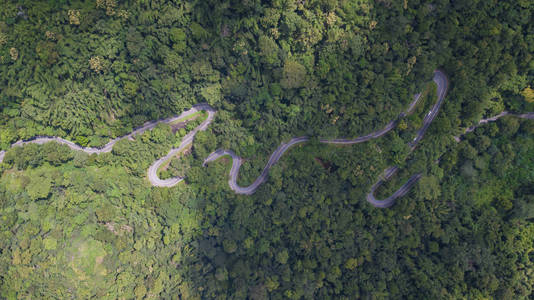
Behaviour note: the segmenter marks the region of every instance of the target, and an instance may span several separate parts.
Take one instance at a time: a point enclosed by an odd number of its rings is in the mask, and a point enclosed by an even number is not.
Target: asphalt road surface
[[[385,199],[379,200],[375,198],[374,194],[377,188],[391,177],[398,171],[398,167],[391,167],[387,169],[378,181],[371,187],[371,191],[367,195],[366,200],[373,206],[381,208],[386,208],[391,206],[395,203],[396,199],[405,195],[421,177],[421,174],[415,174],[393,194]],[[428,114],[423,118],[423,125],[417,132],[416,136],[409,144],[412,151],[414,150],[416,145],[423,137],[426,131],[437,115],[440,109],[446,94],[448,87],[448,80],[445,74],[439,70],[435,70],[433,80],[437,86],[437,100],[436,102]],[[410,106],[408,113],[414,108],[415,104]]]
[[[229,187],[237,193],[249,195],[254,193],[261,184],[267,180],[270,168],[274,165],[287,150],[294,145],[308,141],[309,137],[299,137],[291,139],[288,143],[282,143],[272,154],[259,177],[248,187],[241,187],[237,185],[237,178],[242,159],[236,155],[232,150],[218,150],[210,154],[204,161],[204,165],[217,159],[222,156],[228,155],[232,157],[233,163],[230,172]]]
[[[371,187],[371,191],[367,195],[366,200],[375,207],[382,208],[386,208],[390,207],[394,204],[396,199],[403,196],[408,193],[411,188],[420,178],[422,174],[416,174],[411,177],[408,181],[395,192],[387,198],[382,200],[378,200],[374,197],[374,193],[379,186],[389,179],[398,171],[398,167],[391,167],[386,169],[377,183],[376,183]]]
[[[237,178],[242,159],[230,150],[218,150],[208,156],[204,162],[204,166],[209,162],[213,161],[224,155],[232,156],[233,162],[230,174],[229,185],[231,189],[240,194],[253,194],[261,184],[267,180],[270,169],[291,146],[308,141],[308,136],[293,138],[289,143],[283,143],[274,151],[259,177],[248,187],[240,187],[237,183]],[[379,200],[374,197],[374,192],[384,181],[388,179],[398,170],[395,166],[387,169],[384,175],[384,179],[379,180],[371,189],[367,196],[367,201],[372,205],[376,207],[391,207],[396,199],[405,195],[421,176],[419,173],[413,176],[391,196],[383,200]],[[434,80],[437,85],[438,100],[428,115],[424,119],[422,128],[417,132],[417,136],[410,144],[413,151],[417,142],[421,140],[425,132],[438,113],[448,88],[448,81],[446,75],[442,72],[438,70],[434,72]],[[395,127],[400,119],[411,113],[421,97],[421,93],[414,95],[414,99],[410,104],[406,112],[402,112],[397,119],[390,122],[383,128],[367,135],[350,139],[321,139],[320,142],[330,144],[353,144],[365,142],[383,136]]]
[[[174,120],[187,116],[202,110],[206,111],[208,113],[208,117],[198,126],[189,133],[183,137],[182,141],[178,148],[171,149],[167,155],[161,158],[156,161],[149,167],[147,176],[152,185],[160,187],[171,187],[181,182],[184,178],[180,177],[176,177],[163,180],[158,177],[157,172],[160,166],[168,160],[182,151],[189,145],[192,143],[197,132],[206,130],[209,125],[213,121],[216,111],[212,107],[207,104],[200,104],[195,106],[189,110],[183,113],[178,117],[170,121],[171,122]]]
[[[473,131],[477,128],[481,126],[490,122],[493,122],[505,116],[511,116],[519,118],[528,119],[534,119],[534,112],[521,114],[513,114],[506,111],[503,111],[497,115],[489,118],[479,120],[478,124],[477,124],[467,128],[465,130],[462,134],[458,136],[454,136],[454,139],[458,142],[460,142],[462,136],[468,133]]]
[[[185,136],[178,148],[171,149],[167,155],[155,161],[148,169],[147,176],[152,185],[160,187],[171,187],[181,182],[184,178],[178,177],[163,180],[158,177],[157,170],[166,161],[179,153],[185,148],[192,143],[197,132],[206,130],[213,120],[216,112],[212,107],[204,103],[195,105],[190,109],[175,117],[157,121],[148,122],[125,136],[113,139],[101,148],[82,147],[70,141],[57,137],[39,136],[28,140],[15,142],[11,147],[16,147],[31,143],[42,144],[53,141],[69,146],[73,150],[81,151],[91,154],[99,154],[111,151],[116,142],[126,138],[131,139],[136,135],[152,129],[159,123],[170,123],[203,110],[208,113],[208,117],[197,127]],[[262,183],[267,180],[270,168],[277,163],[282,155],[294,145],[309,141],[309,137],[295,137],[286,143],[282,143],[272,154],[259,177],[248,187],[242,187],[237,184],[237,178],[243,159],[230,150],[220,149],[210,154],[204,161],[204,166],[226,155],[232,157],[232,167],[230,171],[229,186],[236,193],[249,195],[254,193]],[[366,198],[369,203],[375,207],[384,208],[392,206],[397,198],[404,196],[420,178],[422,174],[415,174],[392,195],[385,199],[379,200],[374,197],[374,193],[379,186],[389,179],[398,171],[398,167],[390,167],[382,174],[380,179],[372,187]],[[429,113],[424,117],[423,125],[417,132],[416,136],[409,144],[412,150],[423,137],[426,131],[439,112],[448,88],[448,81],[446,76],[442,71],[436,70],[433,79],[437,86],[437,101]],[[421,93],[417,93],[405,112],[400,113],[397,119],[390,122],[383,128],[367,135],[350,139],[321,139],[320,142],[330,144],[353,144],[365,142],[383,136],[395,127],[400,119],[411,113],[421,97]],[[465,133],[473,131],[476,127],[504,116],[511,115],[521,118],[534,119],[534,113],[512,114],[506,112],[491,118],[480,120],[479,124],[466,129]],[[6,151],[0,151],[0,162],[2,162]]]
[[[434,73],[433,81],[437,84],[437,94],[438,98],[436,102],[428,114],[424,117],[423,121],[423,125],[418,131],[415,138],[409,143],[410,147],[414,148],[417,143],[422,139],[426,131],[437,115],[445,98],[446,93],[448,89],[448,80],[446,76],[442,71],[436,70]]]

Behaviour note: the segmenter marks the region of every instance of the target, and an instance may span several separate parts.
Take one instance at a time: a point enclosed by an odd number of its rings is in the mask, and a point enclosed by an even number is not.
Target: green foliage
[[[213,84],[206,87],[202,88],[200,94],[207,103],[212,104],[212,105],[216,103],[220,100],[222,96],[221,92],[221,88],[220,84]]]
[[[41,135],[62,136],[82,146],[100,146],[146,122],[178,114],[195,103],[207,101],[219,111],[207,132],[197,133],[191,151],[171,160],[161,177],[186,176],[186,183],[170,188],[151,187],[145,177],[148,166],[181,142],[182,137],[201,122],[201,117],[183,124],[161,125],[135,138],[118,142],[110,154],[88,155],[55,143],[9,148],[0,169],[0,298],[193,299],[403,299],[526,299],[532,296],[532,277],[534,150],[532,121],[508,118],[480,127],[457,144],[451,137],[481,119],[505,110],[515,112],[533,111],[532,5],[527,1],[161,1],[25,1],[23,5],[5,0],[0,11],[0,149],[8,149],[15,141]],[[353,137],[368,134],[395,119],[417,92],[425,89],[435,67],[442,67],[450,76],[450,87],[443,108],[414,152],[406,147],[436,98],[434,88],[429,88],[412,115],[400,121],[399,128],[380,139],[347,147],[318,145],[317,137]],[[228,188],[228,174],[232,161],[226,157],[203,168],[202,160],[216,148],[232,149],[246,158],[239,174],[241,184],[250,183],[259,175],[274,148],[292,136],[311,135],[313,142],[290,150],[272,170],[268,180],[254,195],[237,195]],[[378,190],[377,196],[389,195],[415,173],[423,173],[418,185],[389,210],[376,210],[365,202],[365,195],[381,172],[395,163],[402,169]]]
[[[187,40],[186,39],[186,34],[184,30],[180,28],[171,28],[169,32],[170,38],[170,40],[174,43],[176,43]]]
[[[205,39],[209,36],[209,32],[205,29],[199,24],[195,22],[194,21],[191,25],[190,29],[192,34],[194,38],[198,40]]]
[[[434,176],[426,176],[422,178],[421,178],[418,183],[421,190],[420,192],[422,196],[425,199],[431,200],[435,200],[439,198],[441,192],[438,179]]]
[[[291,60],[287,60],[284,65],[282,78],[280,83],[282,87],[289,89],[302,87],[305,82],[306,78],[306,70],[304,66],[295,61]]]
[[[224,251],[229,254],[234,253],[237,249],[237,245],[235,241],[233,240],[224,240],[223,243]]]
[[[30,183],[26,186],[27,192],[31,199],[34,200],[45,198],[49,195],[52,184],[51,178],[47,176],[38,175],[30,177]]]
[[[48,237],[43,240],[43,243],[45,250],[55,250],[57,246],[57,240],[55,238],[51,237]]]
[[[266,65],[269,66],[274,67],[279,65],[280,61],[278,56],[279,48],[276,43],[272,38],[263,35],[259,37],[258,44],[260,50],[260,54],[263,58],[265,62]]]

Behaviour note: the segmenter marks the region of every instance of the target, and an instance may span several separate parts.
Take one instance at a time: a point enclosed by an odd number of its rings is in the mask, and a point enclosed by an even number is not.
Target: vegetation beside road
[[[506,117],[480,127],[457,143],[451,138],[482,118],[507,110],[514,113],[534,111],[533,6],[527,1],[219,1],[96,1],[5,1],[0,12],[0,149],[6,149],[15,141],[39,135],[60,136],[87,146],[101,145],[149,121],[177,114],[199,102],[207,102],[219,111],[209,130],[196,134],[190,162],[183,163],[188,184],[169,188],[152,188],[146,178],[146,169],[180,140],[164,123],[132,140],[121,140],[110,153],[88,155],[54,143],[9,149],[0,168],[0,298],[126,298],[243,299],[412,298],[527,299],[532,296],[533,194],[534,121]],[[415,136],[408,129],[396,128],[381,139],[347,147],[325,146],[316,140],[288,152],[271,171],[269,180],[252,196],[235,195],[228,187],[229,159],[201,167],[202,159],[217,148],[230,149],[248,160],[241,169],[240,180],[251,183],[261,172],[274,148],[294,136],[359,136],[383,127],[398,115],[430,79],[434,68],[441,67],[450,75],[450,91],[440,112],[413,154],[404,145]],[[424,174],[414,190],[388,210],[377,210],[366,203],[365,194],[385,168],[406,160],[397,174],[376,193],[388,195],[415,171]]]

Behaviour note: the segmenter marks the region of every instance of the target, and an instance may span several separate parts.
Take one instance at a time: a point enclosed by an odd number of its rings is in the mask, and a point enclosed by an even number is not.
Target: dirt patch
[[[183,121],[185,122],[181,122],[174,124],[171,125],[171,129],[173,133],[173,134],[177,132],[180,129],[185,128],[185,127],[187,123],[187,121]]]
[[[118,235],[118,232],[116,232],[114,226],[115,228],[115,223],[111,222],[107,222],[106,224],[105,222],[105,226],[108,230],[116,235]]]
[[[330,171],[331,167],[331,163],[329,162],[325,162],[318,157],[314,157],[315,161],[319,163],[324,169]]]
[[[107,222],[106,221],[105,226],[109,231],[118,236],[120,236],[125,232],[131,233],[133,230],[134,229],[130,226],[125,224],[120,226],[120,229],[117,223],[111,222]]]
[[[179,130],[186,127],[187,123],[192,121],[196,119],[200,116],[202,116],[202,114],[199,114],[195,115],[189,119],[182,122],[174,123],[175,124],[170,124],[171,129],[173,133],[175,133]]]
[[[126,231],[130,233],[134,230],[133,229],[131,226],[127,225],[125,225],[125,224],[121,226],[121,230],[124,231]]]

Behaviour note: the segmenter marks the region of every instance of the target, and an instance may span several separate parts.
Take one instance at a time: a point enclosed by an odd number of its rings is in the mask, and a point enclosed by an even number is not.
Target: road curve
[[[294,138],[287,143],[283,143],[274,151],[259,177],[248,187],[242,187],[237,184],[237,176],[242,162],[242,158],[238,157],[233,151],[229,150],[220,149],[212,153],[204,160],[204,165],[225,155],[231,156],[233,160],[232,166],[230,173],[229,185],[232,190],[239,194],[253,194],[262,183],[266,181],[270,169],[291,146],[308,141],[308,137],[304,136],[302,137]],[[365,142],[383,136],[395,127],[400,119],[411,113],[420,99],[422,94],[418,93],[414,97],[407,110],[399,114],[398,118],[388,123],[384,128],[363,136],[350,139],[320,139],[320,143],[348,145]],[[412,149],[414,148],[416,143],[421,139],[424,133],[439,111],[448,87],[448,81],[446,75],[442,72],[438,70],[434,72],[434,80],[438,86],[438,101],[429,114],[425,118],[423,127],[419,130],[416,138],[413,142]],[[367,201],[372,205],[376,207],[389,207],[394,203],[395,199],[406,194],[413,185],[420,177],[419,173],[411,178],[391,196],[383,200],[377,200],[374,196],[374,190],[383,182],[380,181],[372,187],[371,191],[367,196]],[[395,166],[386,170],[386,177],[389,178],[398,170]]]
[[[70,141],[57,137],[40,136],[27,140],[15,142],[11,147],[16,147],[31,143],[42,144],[53,141],[69,146],[73,150],[81,151],[91,154],[110,152],[115,144],[121,139],[130,138],[147,130],[153,129],[158,123],[170,123],[203,110],[208,113],[207,119],[185,136],[178,148],[171,149],[167,155],[155,161],[148,169],[147,176],[153,186],[164,187],[171,187],[181,182],[184,178],[178,177],[163,180],[158,177],[157,171],[164,162],[181,152],[186,147],[192,143],[197,132],[205,130],[213,120],[216,112],[210,105],[204,103],[195,105],[190,109],[175,117],[146,123],[129,134],[112,140],[100,148],[82,147]],[[237,184],[237,178],[243,159],[236,155],[233,151],[220,149],[210,154],[203,162],[204,166],[222,156],[229,155],[232,159],[232,167],[230,171],[229,186],[236,193],[249,195],[254,193],[260,185],[267,180],[270,169],[288,149],[295,145],[309,141],[309,136],[295,137],[287,143],[283,143],[274,151],[260,175],[252,184],[246,187],[242,187]],[[375,207],[384,208],[392,206],[397,198],[404,196],[420,178],[422,174],[415,174],[410,179],[388,198],[379,200],[374,197],[374,193],[379,186],[390,178],[398,171],[398,167],[390,167],[382,174],[380,179],[372,187],[366,198],[369,203]],[[416,136],[409,144],[412,150],[423,137],[428,128],[437,115],[445,97],[448,87],[448,81],[446,75],[441,70],[435,70],[433,79],[437,86],[437,101],[423,120],[423,125],[417,132]],[[395,127],[400,119],[411,113],[421,97],[421,93],[417,93],[405,112],[400,113],[397,119],[390,122],[383,128],[367,135],[350,139],[320,139],[320,142],[328,144],[340,144],[345,145],[365,142],[383,136]],[[494,121],[503,116],[512,114],[504,112],[494,117],[481,120],[478,125],[466,129],[465,133],[472,131],[478,126],[487,122]],[[521,118],[534,119],[534,113],[513,115]],[[0,163],[2,162],[6,151],[0,151]]]
[[[11,147],[22,146],[29,143],[43,144],[54,141],[68,146],[74,150],[94,154],[110,152],[115,144],[121,139],[130,138],[147,130],[153,129],[158,123],[170,123],[202,110],[208,111],[208,118],[184,137],[179,147],[170,150],[167,155],[155,161],[148,169],[147,176],[153,186],[164,187],[172,187],[180,182],[185,178],[177,177],[163,180],[158,177],[157,172],[160,166],[166,161],[179,153],[187,146],[192,143],[197,132],[205,130],[213,120],[216,112],[212,107],[204,103],[195,105],[190,109],[175,117],[146,123],[125,136],[113,139],[101,148],[82,147],[72,142],[59,137],[40,136],[27,140],[15,142]],[[309,137],[295,137],[286,143],[282,143],[272,154],[259,177],[250,185],[246,187],[242,187],[237,184],[237,177],[243,160],[230,150],[218,150],[210,154],[205,160],[203,165],[215,160],[224,155],[229,155],[233,161],[230,172],[229,187],[237,193],[249,195],[254,193],[260,185],[267,180],[270,169],[288,149],[295,145],[308,141]],[[367,135],[351,139],[321,139],[320,142],[330,144],[354,144],[368,141],[383,136],[395,127],[399,120],[411,112],[421,98],[421,93],[415,95],[406,112],[402,112],[397,119],[390,122],[383,128]],[[368,200],[371,204],[377,207],[389,207],[395,199],[405,194],[417,179],[411,179],[389,198],[385,200],[376,200],[372,195],[378,184],[374,184]],[[435,71],[434,79],[438,84],[438,92],[446,89],[441,88],[446,79],[445,75],[440,71]],[[0,163],[4,160],[5,151],[0,151]],[[438,110],[441,104],[439,100],[434,109]],[[434,115],[426,121],[431,122],[435,116]],[[394,172],[385,177],[391,177]],[[426,128],[421,131],[420,137]],[[439,94],[444,96],[444,91]]]
[[[534,119],[534,112],[519,114],[513,114],[506,111],[504,111],[500,113],[499,114],[489,118],[479,120],[479,122],[475,125],[466,128],[462,134],[452,137],[458,142],[460,142],[461,138],[462,137],[466,134],[473,131],[477,128],[481,126],[490,122],[493,122],[505,116],[511,116],[519,118],[528,119]]]
[[[394,166],[389,168],[385,170],[378,182],[377,182],[371,187],[371,191],[367,195],[366,200],[375,207],[382,208],[386,208],[390,207],[394,204],[396,199],[405,195],[411,188],[420,178],[422,174],[416,174],[411,177],[408,181],[395,192],[390,196],[382,200],[378,200],[374,197],[374,193],[379,186],[389,179],[398,171],[398,167]]]
[[[413,150],[418,142],[422,139],[426,131],[437,115],[441,107],[446,95],[448,88],[448,80],[446,75],[440,70],[435,70],[433,80],[437,86],[437,100],[436,102],[427,115],[426,114],[423,120],[423,126],[418,130],[415,138],[409,144]]]
[[[373,206],[381,208],[386,208],[392,206],[397,198],[404,196],[422,176],[419,173],[414,175],[394,193],[385,199],[379,200],[375,198],[374,194],[377,188],[391,177],[398,171],[398,167],[394,166],[386,169],[379,180],[371,187],[371,191],[367,194],[366,199]],[[435,70],[433,80],[437,86],[437,101],[423,120],[423,126],[418,130],[414,139],[408,143],[412,151],[414,150],[417,144],[423,137],[426,131],[437,115],[445,98],[448,88],[448,80],[445,74],[439,70]],[[412,105],[409,109],[413,109]]]
[[[157,121],[151,121],[147,122],[142,126],[135,129],[127,135],[113,139],[102,147],[94,148],[96,147],[82,147],[70,141],[59,137],[39,136],[26,140],[21,140],[11,145],[12,148],[26,145],[31,143],[36,144],[42,144],[50,142],[55,142],[66,145],[73,150],[85,152],[89,154],[98,154],[110,152],[115,144],[122,139],[129,139],[148,130],[155,128],[159,123],[171,123],[183,118],[187,117],[199,111],[204,110],[208,112],[208,118],[210,122],[203,122],[200,126],[195,129],[195,133],[199,130],[205,130],[209,124],[213,118],[214,111],[212,107],[205,103],[195,105],[190,109],[177,116],[164,119]],[[0,151],[0,163],[2,162],[5,155],[5,151]]]
[[[239,194],[244,194],[249,195],[254,193],[261,184],[267,180],[268,174],[270,169],[290,147],[300,143],[306,142],[310,139],[304,136],[291,139],[288,143],[283,143],[274,151],[260,175],[252,184],[247,187],[240,187],[237,183],[237,178],[240,167],[243,160],[232,151],[220,149],[212,153],[205,159],[203,164],[204,166],[208,163],[218,159],[223,156],[227,155],[231,156],[233,161],[230,173],[229,185],[232,190]]]
[[[422,94],[418,93],[419,94],[414,95],[414,100],[410,103],[409,107],[406,112],[403,112],[399,114],[398,118],[388,123],[384,128],[364,136],[358,137],[351,139],[320,139],[320,143],[349,145],[359,143],[365,142],[382,136],[387,133],[394,128],[395,128],[399,120],[412,112],[414,108],[420,99]]]
[[[208,163],[214,161],[223,156],[227,155],[232,158],[232,166],[230,173],[229,186],[235,193],[249,195],[254,193],[260,185],[267,180],[269,171],[272,166],[277,163],[280,158],[288,149],[297,144],[309,141],[309,137],[305,136],[292,138],[288,143],[283,143],[274,151],[260,175],[252,184],[246,187],[242,187],[237,184],[237,178],[243,159],[230,150],[219,149],[209,155],[203,163],[204,167]],[[382,136],[394,128],[397,124],[399,119],[410,113],[421,98],[421,93],[414,95],[414,100],[411,102],[407,111],[400,114],[398,119],[394,120],[387,124],[384,128],[364,136],[351,139],[320,139],[320,143],[335,144],[342,144],[347,145],[365,142]],[[169,178],[169,183],[171,182]]]
[[[160,166],[168,160],[179,153],[192,143],[197,132],[206,130],[209,125],[213,121],[216,111],[212,107],[207,104],[202,104],[196,106],[182,114],[188,113],[186,116],[194,113],[200,110],[204,110],[208,113],[208,117],[198,126],[189,133],[184,136],[181,143],[178,148],[171,149],[167,155],[157,160],[149,167],[147,175],[149,180],[153,186],[164,187],[172,187],[180,182],[185,178],[179,177],[170,178],[165,180],[160,179],[157,173]]]

